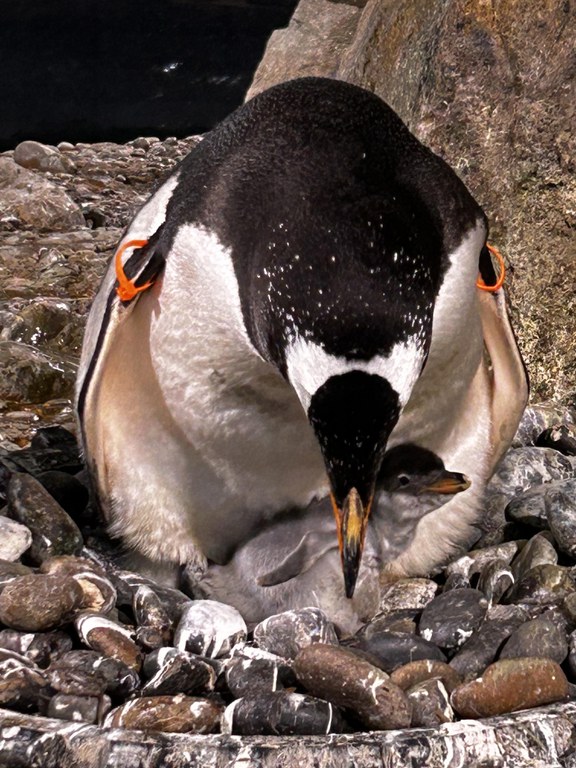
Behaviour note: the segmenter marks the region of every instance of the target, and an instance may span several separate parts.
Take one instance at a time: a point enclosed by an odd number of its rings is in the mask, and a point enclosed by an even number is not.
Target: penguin
[[[405,549],[384,566],[396,575],[425,574],[473,539],[482,511],[482,495],[496,459],[507,446],[524,407],[527,384],[501,292],[485,306],[476,284],[479,263],[488,261],[487,224],[482,209],[447,164],[418,141],[389,106],[371,92],[341,81],[323,78],[302,78],[277,85],[251,99],[206,135],[143,206],[125,232],[89,313],[77,383],[76,404],[84,453],[97,502],[114,536],[162,570],[186,563],[202,571],[209,563],[226,564],[238,546],[287,509],[305,509],[313,499],[329,498],[335,518],[346,597],[353,595],[382,459],[387,448],[411,442],[429,450],[470,478],[471,487],[421,519]]]
[[[400,551],[413,534],[419,518],[443,504],[447,497],[465,491],[470,485],[465,475],[447,470],[439,457],[418,445],[398,445],[385,454],[376,483],[375,499],[369,523],[355,591],[352,600],[345,600],[343,579],[339,577],[340,563],[335,523],[328,498],[314,502],[305,510],[293,511],[271,521],[253,537],[239,547],[226,565],[211,565],[196,585],[193,595],[230,604],[241,613],[250,629],[271,615],[310,606],[320,608],[343,635],[351,635],[378,612],[380,604],[380,575],[383,559],[390,556],[393,549]]]

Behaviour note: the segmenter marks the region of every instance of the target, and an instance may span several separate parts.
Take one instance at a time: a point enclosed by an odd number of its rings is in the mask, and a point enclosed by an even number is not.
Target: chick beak
[[[367,527],[372,501],[372,496],[365,506],[356,488],[352,488],[345,498],[343,504],[339,507],[333,494],[331,494],[332,504],[337,524],[338,537],[345,587],[345,593],[347,598],[353,597],[363,551]]]
[[[421,489],[418,493],[435,493],[448,495],[452,495],[466,490],[471,486],[471,482],[466,475],[460,473],[443,470],[441,474],[431,483]]]

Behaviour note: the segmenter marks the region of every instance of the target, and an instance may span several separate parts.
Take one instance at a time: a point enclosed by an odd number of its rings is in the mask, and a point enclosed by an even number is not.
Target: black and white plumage
[[[224,563],[239,545],[280,512],[331,493],[337,517],[348,595],[353,591],[376,477],[386,447],[411,441],[428,448],[473,480],[471,488],[422,520],[411,543],[390,565],[399,573],[424,573],[468,540],[496,454],[510,441],[524,403],[525,385],[518,352],[509,328],[501,290],[487,305],[475,287],[480,255],[485,250],[486,226],[482,211],[449,167],[414,138],[391,109],[369,92],[335,80],[307,78],[279,85],[257,96],[208,134],[137,214],[121,242],[144,238],[149,244],[124,255],[125,271],[139,283],[156,276],[154,285],[129,303],[118,300],[113,265],[105,277],[88,320],[78,385],[78,409],[85,451],[97,495],[113,532],[153,561]],[[491,372],[483,350],[484,316],[497,338],[495,372]]]

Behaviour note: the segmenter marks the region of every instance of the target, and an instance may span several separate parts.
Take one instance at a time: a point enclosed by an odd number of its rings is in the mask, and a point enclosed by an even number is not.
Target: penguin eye
[[[410,478],[406,475],[399,475],[397,479],[398,479],[398,485],[402,487],[407,486],[410,482]]]

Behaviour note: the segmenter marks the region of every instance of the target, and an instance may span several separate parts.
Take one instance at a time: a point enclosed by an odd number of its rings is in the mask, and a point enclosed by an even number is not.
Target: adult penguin
[[[498,456],[511,440],[525,402],[526,382],[519,354],[509,327],[501,290],[480,300],[476,285],[479,261],[490,274],[484,213],[448,165],[414,138],[395,113],[375,95],[344,82],[306,77],[281,84],[255,97],[208,134],[141,209],[126,231],[92,307],[87,326],[77,390],[77,403],[84,449],[95,492],[113,533],[151,560],[164,564],[226,562],[237,546],[278,513],[330,493],[336,520],[347,597],[353,594],[378,471],[387,446],[411,442],[429,449],[471,480],[471,488],[421,520],[411,543],[388,567],[400,574],[425,573],[470,540],[481,513],[482,493]],[[492,371],[485,350],[495,348]]]

